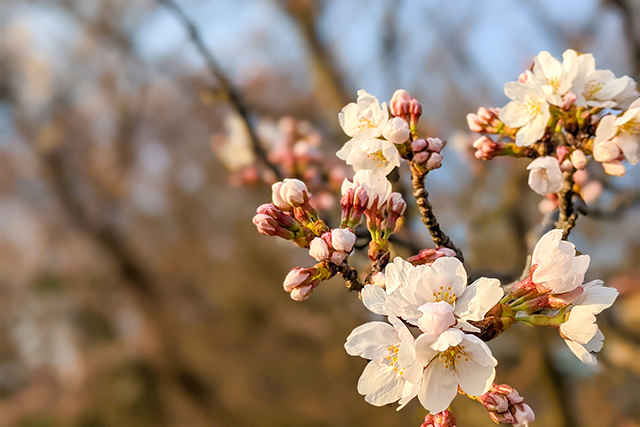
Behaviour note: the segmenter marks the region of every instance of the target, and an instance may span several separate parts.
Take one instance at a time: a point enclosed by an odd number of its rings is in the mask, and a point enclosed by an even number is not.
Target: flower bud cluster
[[[322,262],[310,267],[296,267],[291,270],[286,277],[283,284],[284,290],[289,293],[292,299],[296,301],[303,301],[308,299],[314,288],[318,286],[321,281],[327,280],[334,276],[337,271],[327,262]]]
[[[438,138],[429,138],[425,139],[417,139],[411,143],[411,150],[413,153],[413,160],[414,164],[418,164],[425,171],[437,169],[441,167],[443,158],[441,154],[440,154],[446,143]]]
[[[304,227],[295,217],[272,204],[263,204],[257,208],[257,213],[252,220],[260,233],[269,236],[277,236],[293,242],[302,247],[309,247],[310,240],[314,237],[313,233]]]
[[[494,385],[490,391],[478,397],[478,399],[489,412],[491,419],[497,423],[511,424],[515,427],[528,427],[530,423],[535,420],[535,415],[533,411],[524,401],[524,400],[513,387],[505,384],[501,385]]]
[[[499,110],[495,108],[490,108],[480,107],[476,114],[470,113],[467,116],[467,122],[471,132],[491,134],[498,134],[504,131],[505,127],[504,123],[499,118]]]
[[[419,427],[457,427],[456,419],[453,413],[447,409],[447,410],[434,414],[428,414],[425,418],[425,422]]]
[[[405,90],[399,89],[394,92],[390,102],[390,111],[393,116],[407,119],[411,126],[414,128],[422,114],[422,105]]]
[[[272,197],[273,205],[290,214],[296,219],[305,227],[318,236],[328,230],[327,226],[319,218],[317,212],[310,203],[310,195],[305,184],[301,181],[297,179],[285,179],[272,185]]]
[[[321,237],[317,237],[312,240],[309,251],[310,256],[319,261],[330,261],[336,264],[339,264],[346,259],[353,248],[356,240],[356,236],[351,230],[345,229],[334,229],[329,232],[324,233]]]

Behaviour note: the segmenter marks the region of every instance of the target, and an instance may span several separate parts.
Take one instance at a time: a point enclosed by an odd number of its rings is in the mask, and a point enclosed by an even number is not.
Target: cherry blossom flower
[[[602,280],[595,280],[582,285],[583,293],[574,302],[566,322],[560,326],[560,332],[571,351],[584,363],[590,365],[597,365],[597,359],[592,353],[600,351],[603,346],[604,336],[597,326],[595,316],[613,304],[618,295],[618,291],[614,288],[603,286]]]
[[[540,87],[528,83],[510,82],[505,85],[505,93],[512,101],[499,111],[499,116],[500,120],[510,127],[519,129],[516,135],[516,144],[519,146],[527,146],[532,144],[541,139],[545,132],[550,116],[549,105],[546,99],[546,95]]]
[[[403,119],[399,117],[396,117],[389,120],[383,130],[383,135],[387,140],[396,144],[401,144],[407,141],[410,135],[410,131],[408,123]]]
[[[465,393],[475,396],[482,395],[490,389],[495,378],[495,368],[497,361],[493,356],[488,346],[476,336],[467,334],[455,328],[451,328],[439,335],[435,341],[426,334],[419,336],[415,343],[415,355],[419,362],[425,366],[420,385],[417,391],[418,398],[423,406],[432,413],[440,412],[446,409],[458,393],[458,385]]]
[[[400,155],[397,149],[393,143],[383,139],[374,138],[372,139],[363,139],[357,144],[352,145],[348,154],[345,158],[339,157],[344,160],[353,167],[355,171],[366,170],[370,170],[377,174],[384,176],[388,175],[394,168],[400,166]]]
[[[549,52],[543,51],[538,54],[535,59],[532,71],[527,71],[527,83],[535,84],[540,87],[546,96],[548,102],[554,105],[561,105],[563,101],[562,97],[568,92],[571,87],[577,72],[577,66],[570,67],[572,56],[576,55],[575,51],[569,50],[563,54],[563,58],[570,59],[563,64],[551,55]]]
[[[632,79],[627,76],[616,78],[613,72],[609,70],[597,70],[595,67],[595,60],[592,54],[580,54],[570,58],[567,67],[576,69],[576,76],[570,91],[578,96],[574,104],[579,107],[590,107],[613,108],[617,106],[616,97],[619,97],[623,92],[627,93],[629,86],[633,84]]]
[[[393,314],[416,326],[425,325],[425,321],[419,322],[422,316],[433,314],[435,308],[424,305],[430,303],[444,302],[452,307],[457,323],[457,327],[471,331],[478,330],[466,322],[483,320],[485,314],[499,302],[504,294],[498,279],[480,278],[467,287],[467,274],[462,264],[457,258],[445,257],[436,259],[431,266],[425,265],[414,266],[398,257],[385,268],[385,289],[367,284],[362,291],[362,300],[366,307],[374,313],[385,315]]]
[[[563,175],[557,159],[551,156],[546,156],[544,157],[540,157],[534,160],[528,165],[527,169],[530,170],[528,181],[529,186],[537,193],[543,195],[555,193],[560,191],[563,185]]]
[[[387,202],[392,192],[392,188],[391,184],[384,176],[376,175],[371,170],[360,170],[354,175],[353,182],[346,179],[343,182],[341,190],[343,195],[351,189],[355,190],[360,187],[364,188],[368,197],[368,208],[372,207],[375,202],[377,206],[381,206]]]
[[[559,294],[572,291],[583,283],[585,273],[588,268],[590,260],[588,255],[576,256],[575,245],[562,239],[563,230],[556,229],[548,232],[538,241],[532,255],[532,266],[536,266],[532,276],[532,281],[541,289],[554,294]]]
[[[384,128],[387,124],[389,116],[385,102],[380,106],[378,99],[364,90],[358,90],[357,103],[350,103],[342,109],[339,115],[339,121],[342,128],[347,135],[352,137],[375,138],[381,135]]]
[[[628,110],[618,117],[611,115],[607,115],[603,117],[598,125],[594,142],[594,158],[600,162],[610,162],[618,157],[621,150],[628,162],[635,166],[640,162],[640,98],[633,102]]]
[[[423,370],[422,365],[415,358],[414,339],[407,327],[398,319],[393,316],[389,316],[389,323],[377,321],[367,323],[354,329],[348,337],[344,347],[349,355],[358,356],[371,360],[364,370],[358,382],[358,392],[365,396],[366,401],[375,406],[382,406],[393,402],[400,401],[400,410],[409,400],[405,399],[407,392],[413,389],[412,383],[418,382]]]

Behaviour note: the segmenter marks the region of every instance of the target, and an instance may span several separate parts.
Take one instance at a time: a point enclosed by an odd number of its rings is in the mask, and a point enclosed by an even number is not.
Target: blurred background
[[[237,108],[216,72],[226,76],[266,150],[281,143],[292,126],[332,164],[335,152],[347,139],[338,126],[337,112],[363,88],[387,102],[395,89],[405,88],[424,105],[421,133],[448,140],[443,167],[429,175],[426,184],[443,227],[464,250],[470,276],[491,275],[507,282],[519,276],[543,215],[539,210],[540,197],[526,186],[526,160],[500,159],[485,163],[475,160],[464,116],[482,106],[504,106],[503,83],[515,80],[541,49],[558,56],[567,48],[594,53],[598,66],[637,79],[640,65],[640,2],[633,0],[395,0],[176,0],[177,5],[149,0],[4,0],[1,14],[0,141],[0,425],[25,427],[208,426],[419,426],[426,413],[416,400],[401,412],[367,405],[355,387],[366,361],[348,356],[342,346],[351,329],[371,319],[355,294],[349,294],[340,278],[322,284],[306,303],[293,302],[280,286],[289,268],[313,264],[303,249],[257,233],[251,221],[257,206],[270,200],[270,171],[256,163]],[[570,239],[593,260],[586,279],[601,278],[621,292],[616,304],[598,318],[606,339],[596,368],[583,365],[572,355],[555,330],[517,325],[490,344],[499,362],[497,382],[514,385],[537,414],[536,427],[640,426],[640,211],[638,207],[639,168],[620,178],[606,177],[596,164],[591,217],[581,217]],[[459,396],[452,405],[461,427],[494,426],[480,404]],[[405,237],[413,244],[394,249],[402,257],[432,245],[416,214],[408,212]],[[322,190],[326,218],[338,213],[330,179]],[[354,256],[354,264],[366,267],[366,250]],[[184,16],[194,24],[198,33],[191,37]],[[332,177],[341,178],[336,164]]]

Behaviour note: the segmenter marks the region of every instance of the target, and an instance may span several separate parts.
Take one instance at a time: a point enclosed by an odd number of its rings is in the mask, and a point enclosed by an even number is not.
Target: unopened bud
[[[558,146],[556,149],[556,156],[559,162],[562,162],[569,153],[569,147],[565,146]]]
[[[453,312],[453,306],[443,300],[435,303],[426,303],[420,306],[417,310],[423,313],[418,320],[418,326],[420,330],[435,340],[439,335],[455,324],[456,321]]]
[[[271,217],[265,214],[258,214],[253,217],[252,222],[257,228],[260,233],[265,235],[270,236],[274,235],[278,226],[277,222]]]
[[[479,400],[487,410],[491,412],[495,412],[499,413],[508,411],[509,407],[509,402],[506,396],[502,394],[495,392],[489,392],[479,397]]]
[[[621,152],[617,144],[612,141],[605,141],[594,145],[593,151],[593,156],[596,161],[605,163],[614,161],[620,156]]]
[[[473,146],[476,150],[475,157],[482,160],[488,160],[492,159],[502,146],[501,144],[495,142],[490,138],[486,136],[481,137],[473,142]]]
[[[616,160],[610,162],[602,163],[603,168],[605,172],[610,175],[615,176],[621,177],[621,176],[625,175],[626,171],[625,167],[620,161]]]
[[[480,133],[485,131],[486,125],[478,116],[478,115],[471,113],[470,113],[466,115],[467,121],[469,127],[472,132]]]
[[[383,130],[383,134],[384,138],[391,142],[395,144],[401,144],[407,141],[410,135],[410,131],[408,123],[403,119],[399,117],[395,117],[387,121],[386,125]]]
[[[528,75],[525,71],[518,76],[518,82],[521,83],[526,83],[528,79]]]
[[[391,216],[399,217],[403,215],[406,209],[407,204],[402,197],[400,193],[396,192],[392,192],[389,198],[387,208]]]
[[[586,168],[587,160],[586,156],[582,150],[576,150],[571,153],[570,159],[573,165],[576,169],[582,169]]]
[[[515,422],[515,417],[509,412],[495,413],[497,412],[489,412],[490,417],[493,421],[497,423],[512,424]]]
[[[324,239],[316,237],[313,240],[310,245],[309,251],[309,255],[318,261],[323,261],[329,259],[331,253],[327,244]]]
[[[423,151],[416,154],[413,159],[416,163],[426,164],[428,161],[431,155],[431,153],[424,151]]]
[[[281,226],[289,230],[296,231],[300,229],[300,224],[295,218],[281,210],[281,209],[270,203],[268,203],[259,206],[256,210],[258,214],[264,214],[269,216],[275,220]]]
[[[491,392],[499,393],[507,397],[510,405],[523,402],[524,400],[514,388],[506,384],[501,384],[499,385],[494,385],[491,390]]]
[[[411,116],[411,120],[415,122],[422,114],[423,108],[422,110],[422,105],[414,98],[410,101],[409,108],[409,113]]]
[[[425,420],[421,427],[457,427],[456,419],[453,413],[449,410],[445,410],[435,414],[428,414],[425,418]]]
[[[371,277],[371,284],[375,286],[377,286],[383,289],[386,289],[385,282],[385,274],[381,271],[379,271],[374,273]]]
[[[562,101],[560,105],[560,107],[566,110],[570,110],[572,106],[573,106],[577,98],[577,96],[573,93],[572,92],[568,92],[562,97]]]
[[[565,159],[560,165],[560,167],[561,171],[566,172],[570,171],[573,169],[573,165],[571,161],[569,159]]]
[[[405,116],[409,114],[409,104],[413,98],[411,96],[406,90],[400,89],[395,91],[391,99],[390,104],[390,108],[392,116]]]
[[[421,250],[418,254],[408,258],[407,261],[415,266],[420,265],[431,265],[436,259],[447,256],[450,257],[456,257],[456,252],[451,249],[443,247],[438,248],[433,248],[425,249]]]
[[[290,211],[292,208],[292,206],[284,201],[281,196],[280,191],[284,183],[282,182],[277,182],[272,185],[272,200],[273,204],[284,211]]]
[[[290,292],[295,288],[304,284],[311,278],[311,272],[309,268],[304,268],[296,267],[289,272],[285,278],[283,285],[285,291]]]
[[[309,194],[306,185],[301,181],[297,179],[284,179],[283,184],[280,188],[280,196],[283,201],[288,204],[292,206],[296,206],[304,203],[309,198]]]
[[[356,235],[351,231],[347,229],[335,229],[331,231],[331,246],[337,251],[345,252],[347,254],[351,252],[355,243],[356,239]]]
[[[436,153],[440,153],[443,147],[444,147],[444,143],[441,139],[437,138],[427,138],[428,148],[429,151]]]
[[[411,143],[411,148],[414,153],[416,153],[420,152],[424,150],[428,147],[428,142],[424,139],[421,138],[416,140]]]
[[[305,300],[308,299],[313,290],[314,286],[310,284],[311,285],[302,286],[294,288],[290,293],[291,298],[296,301],[300,302]]]
[[[427,169],[431,170],[436,169],[441,167],[443,158],[439,153],[432,153],[428,160],[426,164]]]
[[[528,427],[530,423],[535,420],[535,415],[532,409],[527,404],[523,403],[518,403],[513,406],[514,410],[513,413],[514,419],[515,419],[513,423],[514,427]]]

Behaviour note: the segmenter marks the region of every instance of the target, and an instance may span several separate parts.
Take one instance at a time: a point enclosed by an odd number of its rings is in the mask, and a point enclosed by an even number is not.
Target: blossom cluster
[[[623,160],[634,166],[640,161],[640,101],[636,82],[628,76],[616,77],[612,71],[596,69],[595,60],[592,54],[582,54],[570,49],[563,53],[561,61],[544,51],[535,57],[532,67],[519,76],[518,81],[505,84],[505,94],[512,100],[501,109],[489,108],[480,108],[476,114],[468,114],[467,120],[471,130],[484,135],[473,143],[477,158],[487,160],[499,155],[534,158],[528,167],[530,171],[529,186],[539,194],[546,195],[560,192],[565,181],[563,173],[572,173],[585,168],[590,157],[601,164],[607,174],[618,176],[624,175],[626,171]]]

